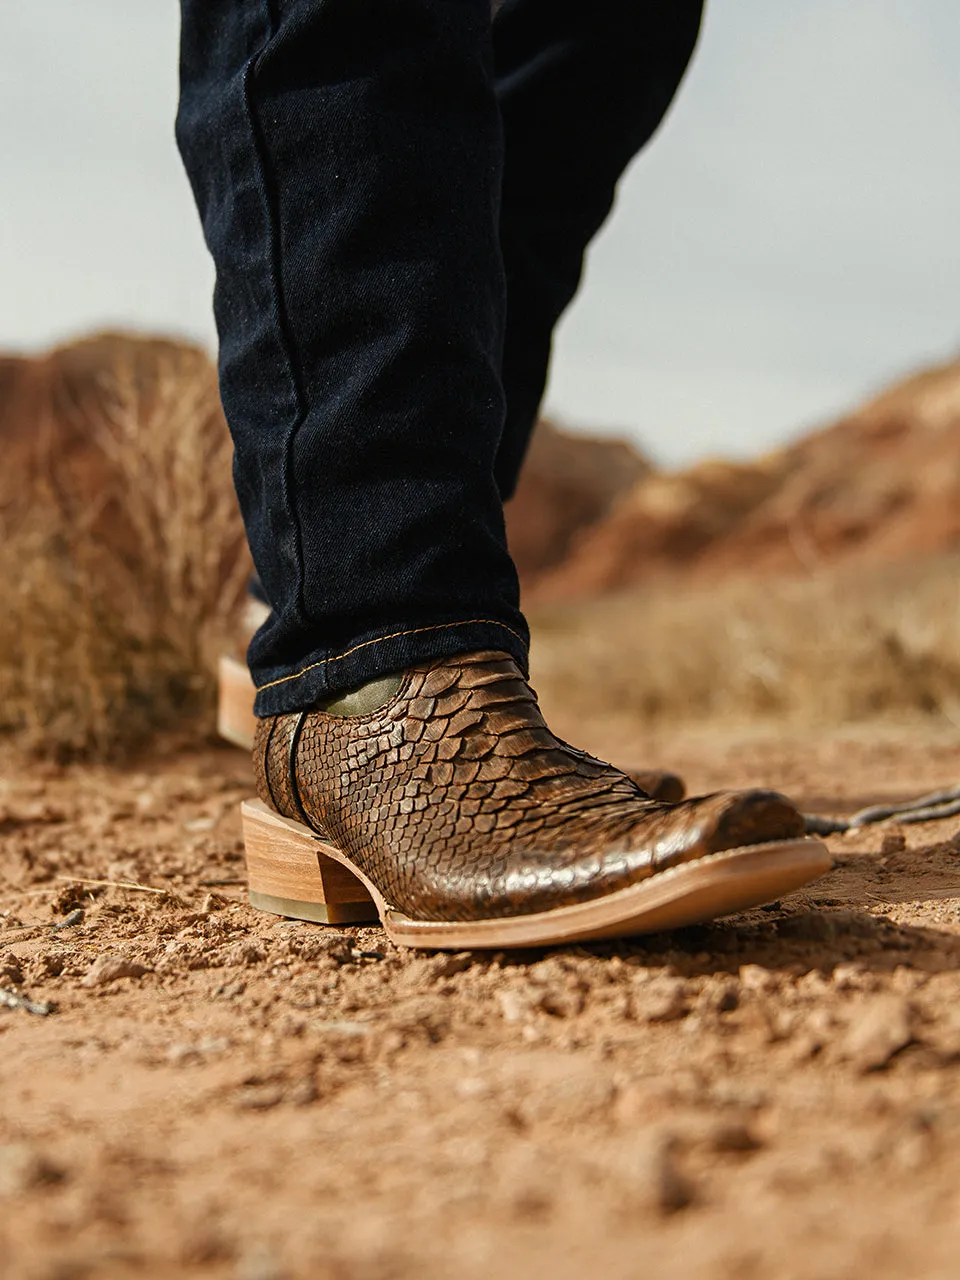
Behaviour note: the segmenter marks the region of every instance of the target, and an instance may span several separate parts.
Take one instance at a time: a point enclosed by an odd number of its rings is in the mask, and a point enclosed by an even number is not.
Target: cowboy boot
[[[803,818],[783,796],[760,790],[716,794],[672,805],[653,800],[622,772],[562,742],[548,730],[530,687],[509,655],[484,651],[422,664],[313,709],[259,720],[254,752],[259,800],[243,804],[243,820],[251,903],[279,914],[334,923],[378,918],[397,944],[436,948],[503,948],[566,943],[674,928],[767,902],[821,875],[833,865],[822,843],[804,836]]]

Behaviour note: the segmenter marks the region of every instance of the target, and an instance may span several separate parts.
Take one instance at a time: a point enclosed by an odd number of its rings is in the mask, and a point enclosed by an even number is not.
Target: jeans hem
[[[461,621],[418,626],[362,641],[338,654],[310,658],[296,670],[276,677],[258,685],[254,709],[258,717],[294,712],[306,709],[321,698],[345,692],[371,680],[423,662],[486,649],[506,652],[517,661],[524,675],[528,674],[528,637],[508,624],[492,619],[470,619]]]

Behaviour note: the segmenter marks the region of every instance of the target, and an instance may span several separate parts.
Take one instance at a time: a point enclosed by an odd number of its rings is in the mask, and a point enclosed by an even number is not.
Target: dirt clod
[[[764,1145],[753,1128],[743,1121],[727,1120],[717,1124],[710,1134],[710,1141],[714,1151],[745,1153],[759,1150]]]
[[[41,1151],[31,1144],[24,1142],[0,1143],[0,1198],[17,1196],[37,1187],[61,1181],[65,1175],[63,1171]]]
[[[671,1022],[685,1017],[689,1010],[689,1004],[685,982],[678,977],[662,976],[634,988],[631,1006],[633,1017],[638,1021],[657,1023]]]
[[[905,833],[899,829],[890,829],[884,833],[880,851],[882,856],[887,857],[891,855],[903,852],[907,846]]]
[[[148,966],[120,955],[105,954],[98,957],[91,966],[82,982],[85,987],[103,986],[115,981],[126,978],[133,979],[139,978],[149,972]]]
[[[895,1054],[909,1044],[913,1037],[913,1012],[908,1000],[895,996],[880,996],[871,1000],[856,1012],[842,1041],[841,1049],[843,1056],[862,1072],[877,1070],[885,1066]]]
[[[673,1134],[656,1129],[650,1132],[637,1135],[618,1163],[617,1171],[630,1208],[662,1215],[671,1215],[692,1205],[697,1197],[693,1182],[681,1169],[679,1157],[679,1143]]]
[[[273,1085],[250,1085],[239,1089],[235,1096],[235,1103],[238,1108],[249,1110],[267,1110],[277,1106],[283,1101],[283,1091],[281,1087]]]

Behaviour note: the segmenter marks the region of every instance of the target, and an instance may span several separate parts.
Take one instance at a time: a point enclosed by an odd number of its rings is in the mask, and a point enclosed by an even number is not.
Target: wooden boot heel
[[[242,803],[241,814],[251,906],[282,916],[325,924],[345,924],[379,920],[377,909],[365,886],[343,865],[326,854],[324,841],[302,825],[279,815],[258,800]]]

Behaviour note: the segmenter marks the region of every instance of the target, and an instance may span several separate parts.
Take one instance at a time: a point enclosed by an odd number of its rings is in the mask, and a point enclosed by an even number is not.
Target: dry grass
[[[960,727],[960,555],[879,570],[824,573],[806,580],[762,580],[725,583],[711,589],[658,587],[593,604],[541,610],[534,615],[533,676],[545,701],[571,712],[664,722],[772,720],[830,726],[878,718],[936,717]]]
[[[29,748],[59,757],[82,755],[109,758],[130,749],[160,728],[189,721],[201,733],[213,729],[213,664],[242,597],[249,565],[231,482],[231,448],[219,408],[214,371],[197,350],[171,347],[147,351],[125,346],[97,379],[96,393],[70,405],[71,428],[84,442],[79,472],[53,458],[49,478],[40,479],[28,509],[1,530],[0,575],[5,606],[0,617],[0,724]]]

